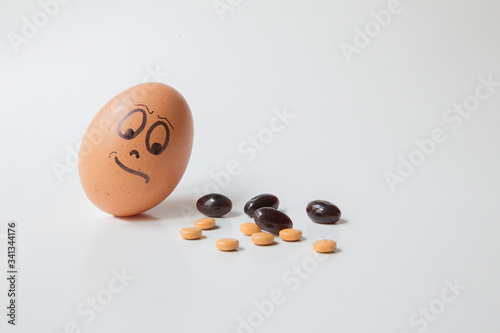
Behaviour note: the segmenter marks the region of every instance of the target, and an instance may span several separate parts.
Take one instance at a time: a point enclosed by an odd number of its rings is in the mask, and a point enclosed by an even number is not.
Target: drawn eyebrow
[[[158,114],[158,118],[161,119],[166,120],[172,128],[173,130],[174,128],[168,119],[160,116]]]
[[[148,107],[146,105],[142,104],[133,104],[136,106],[142,106],[146,108],[149,114],[153,114],[154,112],[155,111],[150,111]]]

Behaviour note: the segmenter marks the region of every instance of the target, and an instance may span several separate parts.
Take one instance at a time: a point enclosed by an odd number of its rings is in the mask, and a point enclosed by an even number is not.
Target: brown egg
[[[79,174],[84,191],[92,203],[103,211],[118,216],[129,216],[141,213],[159,204],[172,192],[182,178],[190,157],[193,140],[193,124],[192,115],[187,103],[180,93],[171,87],[160,83],[143,83],[128,89],[110,100],[96,115],[87,129],[81,144],[79,154]]]

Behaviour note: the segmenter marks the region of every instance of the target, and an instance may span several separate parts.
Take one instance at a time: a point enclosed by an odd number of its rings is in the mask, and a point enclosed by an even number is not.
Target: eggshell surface
[[[159,204],[173,191],[181,179],[189,161],[193,140],[193,120],[189,106],[181,94],[171,87],[161,83],[143,83],[126,90],[109,101],[95,116],[84,135],[79,152],[79,174],[84,191],[92,203],[103,211],[118,216],[130,216],[139,214]]]

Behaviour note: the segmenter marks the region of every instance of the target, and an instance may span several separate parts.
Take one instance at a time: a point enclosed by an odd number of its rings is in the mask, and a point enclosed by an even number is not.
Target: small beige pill
[[[201,238],[202,234],[202,230],[199,228],[192,227],[188,227],[180,230],[180,235],[182,238],[190,240],[197,239]]]
[[[245,222],[240,225],[240,231],[244,233],[246,235],[251,235],[258,232],[261,232],[261,228],[256,224],[252,222]]]
[[[287,228],[288,229],[284,229],[280,230],[279,235],[280,238],[285,241],[297,241],[301,239],[302,237],[302,231],[301,231],[297,229]]]
[[[239,242],[237,239],[229,238],[223,238],[216,241],[216,248],[222,251],[233,251],[239,248]]]
[[[273,243],[274,241],[274,237],[272,234],[263,232],[258,232],[251,235],[251,241],[256,245],[269,245]]]
[[[194,226],[197,228],[204,230],[213,228],[215,225],[215,219],[208,217],[203,218],[198,219],[194,222]]]
[[[328,253],[333,252],[335,251],[337,247],[337,243],[335,241],[328,239],[323,239],[314,242],[313,245],[314,250],[319,253]]]

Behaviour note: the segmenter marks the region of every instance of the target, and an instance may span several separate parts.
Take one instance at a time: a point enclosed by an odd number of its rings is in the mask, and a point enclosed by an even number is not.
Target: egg
[[[92,203],[103,211],[116,216],[130,216],[139,214],[157,205],[170,195],[182,178],[190,158],[193,141],[193,121],[190,109],[182,95],[170,86],[160,83],[143,83],[126,90],[109,101],[94,117],[85,133],[80,146],[78,168],[82,186],[87,196]]]

